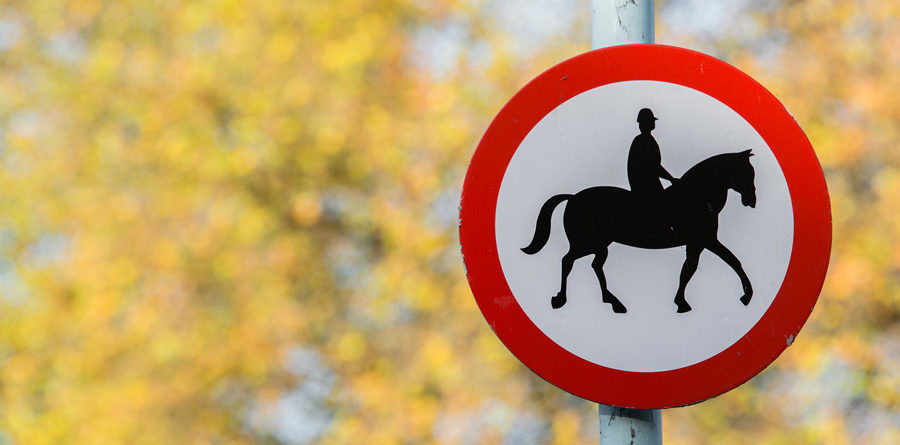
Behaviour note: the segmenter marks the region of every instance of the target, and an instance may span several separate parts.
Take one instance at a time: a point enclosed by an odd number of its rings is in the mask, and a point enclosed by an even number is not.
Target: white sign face
[[[729,348],[756,325],[776,297],[788,268],[794,236],[794,219],[788,186],[779,164],[765,140],[736,112],[718,100],[692,88],[660,81],[626,81],[601,85],[570,98],[540,120],[518,146],[503,177],[496,206],[495,235],[500,265],[515,299],[532,322],[556,344],[587,361],[613,369],[638,372],[668,371],[699,363]],[[644,248],[624,245],[598,227],[564,226],[566,208],[586,203],[574,196],[558,203],[551,215],[549,240],[536,252],[528,255],[521,250],[533,240],[541,207],[555,195],[571,195],[600,185],[629,190],[628,161],[633,139],[641,133],[637,119],[640,110],[647,108],[657,120],[650,134],[658,145],[663,169],[678,179],[699,162],[714,156],[751,150],[750,162],[755,172],[756,206],[742,205],[742,195],[731,189],[718,216],[717,240],[736,257],[752,286],[752,297],[746,306],[740,299],[746,292],[737,271],[709,249],[702,249],[696,271],[687,281],[684,296],[688,307],[674,302],[689,249],[684,247]],[[598,254],[579,252],[566,279],[565,304],[555,309],[550,300],[561,291],[563,257],[580,241],[571,242],[570,237],[600,237],[609,240],[608,255],[600,270],[608,289],[627,311],[614,312],[615,305],[603,301],[599,274],[592,265]],[[666,188],[668,180],[658,180]]]

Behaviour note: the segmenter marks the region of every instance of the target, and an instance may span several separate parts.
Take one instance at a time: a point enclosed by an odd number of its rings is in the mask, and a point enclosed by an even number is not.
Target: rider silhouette
[[[665,179],[673,183],[677,180],[661,166],[661,156],[659,146],[651,134],[657,119],[649,108],[643,108],[638,113],[637,120],[641,133],[633,139],[630,149],[627,164],[627,175],[632,192],[643,194],[655,194],[661,192],[663,188],[659,178]]]

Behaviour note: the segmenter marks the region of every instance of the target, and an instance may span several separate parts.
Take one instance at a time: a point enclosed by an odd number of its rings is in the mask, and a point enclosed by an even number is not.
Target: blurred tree
[[[458,255],[456,205],[466,162],[490,119],[514,91],[547,66],[587,49],[586,2],[338,0],[328,2],[219,0],[136,2],[42,0],[0,3],[0,295],[0,426],[5,442],[30,444],[189,443],[596,443],[595,407],[546,384],[518,363],[495,338],[471,298]],[[835,214],[835,253],[825,293],[806,330],[775,366],[737,391],[693,407],[665,412],[668,443],[897,443],[900,354],[900,237],[897,139],[900,108],[891,98],[900,94],[900,8],[888,2],[833,0],[749,3],[739,26],[717,36],[671,33],[756,75],[781,98],[809,134],[827,172]],[[667,42],[666,14],[662,14],[659,42]],[[686,3],[670,0],[665,10],[686,10]]]
[[[318,2],[228,0],[144,2],[75,0],[5,3],[0,10],[0,118],[2,122],[2,209],[0,347],[3,359],[1,431],[15,443],[235,443],[258,442],[389,443],[459,435],[457,420],[477,416],[467,437],[499,437],[522,418],[516,408],[530,398],[529,380],[484,326],[467,290],[455,243],[456,197],[468,153],[492,111],[527,75],[525,65],[504,54],[512,44],[493,31],[480,5],[389,0]]]
[[[784,1],[752,0],[734,8],[741,9],[707,32],[680,34],[684,44],[703,49],[733,63],[758,79],[781,99],[810,137],[825,171],[832,202],[834,241],[829,275],[817,307],[796,342],[769,369],[738,390],[698,406],[666,412],[670,443],[815,443],[828,444],[861,443],[891,444],[900,442],[900,283],[900,181],[900,156],[896,146],[900,132],[900,107],[893,98],[900,94],[900,7],[894,2],[826,0]],[[672,1],[669,6],[694,6],[691,1]]]

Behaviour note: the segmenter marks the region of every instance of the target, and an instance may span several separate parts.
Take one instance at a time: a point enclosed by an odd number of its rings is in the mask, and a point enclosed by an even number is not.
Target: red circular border
[[[601,403],[632,408],[661,408],[692,404],[721,394],[749,380],[772,362],[791,343],[811,313],[824,281],[831,249],[831,212],[824,176],[809,140],[782,104],[760,84],[737,69],[717,59],[694,51],[662,45],[625,45],[592,51],[572,58],[550,68],[521,89],[498,113],[479,143],[466,174],[460,209],[460,240],[469,283],[483,315],[505,346],[525,365],[546,380],[575,395]],[[658,372],[634,372],[608,368],[580,358],[552,341],[524,313],[506,282],[497,253],[495,234],[495,217],[498,194],[508,164],[523,139],[542,118],[565,101],[594,87],[629,80],[653,80],[683,85],[712,96],[740,114],[767,142],[784,173],[793,206],[794,234],[792,253],[783,283],[771,306],[753,328],[734,344],[713,357],[683,368]]]

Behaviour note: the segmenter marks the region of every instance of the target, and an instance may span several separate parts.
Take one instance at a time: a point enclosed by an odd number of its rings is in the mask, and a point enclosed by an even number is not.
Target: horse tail
[[[540,251],[547,242],[549,238],[551,227],[551,216],[556,206],[574,196],[570,194],[560,194],[552,197],[545,202],[540,210],[536,225],[534,237],[529,245],[521,249],[525,253],[531,255]]]

